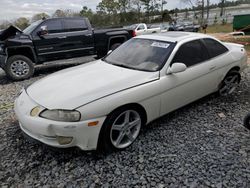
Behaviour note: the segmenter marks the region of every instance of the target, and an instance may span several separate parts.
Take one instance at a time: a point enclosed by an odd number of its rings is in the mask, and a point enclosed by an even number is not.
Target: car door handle
[[[217,66],[213,66],[209,68],[210,71],[214,70],[216,67]]]
[[[92,36],[92,34],[87,34],[84,36]]]
[[[60,39],[66,39],[68,37],[66,36],[60,36],[56,38]]]

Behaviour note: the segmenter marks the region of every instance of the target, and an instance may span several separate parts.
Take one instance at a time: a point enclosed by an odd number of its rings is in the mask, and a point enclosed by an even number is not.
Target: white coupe
[[[15,102],[15,112],[19,121],[22,131],[33,138],[51,146],[64,148],[76,146],[84,150],[93,150],[100,149],[105,151],[116,150],[121,150],[131,145],[137,138],[142,127],[149,122],[211,93],[216,92],[224,96],[232,93],[235,89],[241,78],[240,72],[247,66],[247,53],[242,45],[221,42],[207,35],[181,32],[168,32],[159,34],[139,36],[128,41],[102,59],[89,63],[60,71],[38,81],[22,91]]]

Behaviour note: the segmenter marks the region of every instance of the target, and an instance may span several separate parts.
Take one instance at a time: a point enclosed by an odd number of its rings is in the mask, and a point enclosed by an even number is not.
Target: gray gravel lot
[[[98,155],[92,152],[83,152],[76,148],[63,150],[51,148],[40,143],[31,142],[23,136],[14,115],[12,105],[16,96],[21,88],[53,72],[79,63],[71,62],[54,66],[47,65],[39,67],[34,78],[20,82],[12,82],[6,79],[4,73],[0,71],[0,187],[116,187],[219,187],[250,187],[250,132],[242,126],[243,118],[250,109],[250,67],[244,71],[242,81],[236,93],[228,98],[218,97],[213,94],[159,119],[148,125],[142,132],[139,138],[131,147],[124,151],[106,156]],[[80,62],[87,59],[79,59]]]

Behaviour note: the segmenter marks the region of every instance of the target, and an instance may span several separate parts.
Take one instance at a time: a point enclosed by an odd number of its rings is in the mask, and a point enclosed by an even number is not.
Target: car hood
[[[35,102],[44,107],[48,109],[75,109],[86,104],[115,93],[136,86],[156,80],[160,77],[158,72],[148,72],[128,69],[109,64],[99,60],[93,62],[60,71],[42,79],[33,84],[26,89],[27,93]]]
[[[10,27],[2,31],[1,30],[0,37],[0,41],[3,41],[9,38],[14,36],[18,33],[22,33],[22,31],[18,28],[15,26],[11,25]]]

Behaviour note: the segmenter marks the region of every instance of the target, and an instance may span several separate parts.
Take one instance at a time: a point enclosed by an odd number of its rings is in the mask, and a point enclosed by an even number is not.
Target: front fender
[[[112,111],[121,106],[128,104],[134,103],[139,104],[145,109],[147,116],[147,122],[149,122],[159,117],[160,111],[160,87],[159,80],[156,80],[149,83],[132,88],[113,94],[92,102],[76,109],[81,112],[83,120],[96,118],[106,116],[112,112]]]

